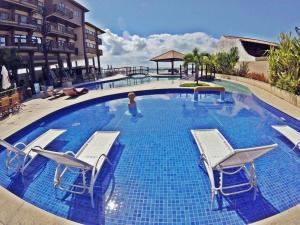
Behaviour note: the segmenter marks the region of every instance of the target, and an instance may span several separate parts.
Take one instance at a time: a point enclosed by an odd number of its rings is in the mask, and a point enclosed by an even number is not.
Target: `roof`
[[[89,12],[89,9],[88,9],[84,6],[75,0],[69,0],[70,2],[78,7],[82,8],[85,12]]]
[[[227,35],[229,36],[224,36],[225,38],[232,39],[239,39],[241,41],[250,42],[255,43],[268,45],[273,46],[279,46],[279,44],[278,43],[262,40],[251,38],[241,37],[237,36],[233,36]]]
[[[96,26],[89,22],[85,22],[85,24],[91,27],[100,32],[101,32],[101,34],[107,33],[105,31]]]
[[[166,62],[173,61],[183,61],[184,56],[185,55],[181,53],[173,50],[169,51],[153,58],[149,61],[162,61]]]

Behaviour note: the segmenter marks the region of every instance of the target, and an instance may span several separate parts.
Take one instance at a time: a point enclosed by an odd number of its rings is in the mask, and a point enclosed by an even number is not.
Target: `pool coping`
[[[35,99],[26,104],[31,108],[27,113],[33,114],[26,123],[20,117],[16,120],[22,122],[23,126],[19,125],[7,131],[4,137],[7,137],[31,124],[32,123],[54,112],[86,101],[116,94],[127,93],[133,91],[159,90],[164,89],[186,89],[190,90],[194,88],[180,88],[179,85],[189,81],[175,80],[170,81],[161,81],[133,86],[110,89],[91,91],[87,94],[76,99],[73,99],[68,102],[65,97],[58,99],[56,108],[51,104],[46,104],[50,101],[46,99]],[[68,224],[72,225],[78,223],[62,218],[35,206],[27,202],[13,194],[4,188],[0,186],[0,193],[1,197],[0,202],[0,224],[20,224],[20,220],[24,224],[36,224],[35,218],[39,218],[39,221],[47,221],[48,224]],[[274,224],[274,221],[281,220],[285,221],[285,224],[296,224],[292,221],[300,221],[300,203],[298,205],[276,215],[254,223],[256,225]],[[32,110],[40,108],[43,104],[50,107],[42,108],[42,113],[32,113]],[[10,123],[8,122],[0,124],[0,130],[2,131],[9,127]],[[267,102],[263,99],[263,95],[258,96],[248,87],[254,95],[263,101]],[[241,84],[247,87],[248,85],[239,82],[235,82]],[[282,111],[282,110],[271,104],[272,106]],[[274,98],[278,98],[275,95]]]

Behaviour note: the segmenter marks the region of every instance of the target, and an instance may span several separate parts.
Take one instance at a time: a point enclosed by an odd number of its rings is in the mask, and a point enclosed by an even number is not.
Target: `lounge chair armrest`
[[[97,173],[96,169],[99,162],[102,157],[103,157],[107,160],[110,165],[113,165],[111,161],[109,159],[105,154],[103,154],[98,157],[100,158],[98,158],[93,170],[93,174],[95,175],[96,171]]]
[[[206,155],[205,157],[205,154],[201,154],[201,159],[207,163],[207,165],[209,165],[210,166],[209,160],[208,162]]]
[[[27,159],[29,154],[35,149],[45,150],[40,146],[35,146],[29,150],[25,157],[24,162],[25,163]]]
[[[72,151],[68,151],[63,154],[65,154],[70,155],[74,157],[75,157],[76,154]]]
[[[14,144],[14,147],[19,147],[17,146],[22,145],[23,149],[27,146],[26,144],[22,142],[17,142],[19,143]]]

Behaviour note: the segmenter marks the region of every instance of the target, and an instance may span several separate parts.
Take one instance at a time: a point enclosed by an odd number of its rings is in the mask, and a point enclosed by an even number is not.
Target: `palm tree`
[[[196,47],[195,49],[193,49],[192,53],[186,54],[184,57],[184,64],[183,62],[184,67],[186,67],[190,64],[194,64],[195,66],[195,79],[198,86],[199,74],[199,69],[200,67],[203,63],[204,57],[203,53],[199,53],[199,51]]]

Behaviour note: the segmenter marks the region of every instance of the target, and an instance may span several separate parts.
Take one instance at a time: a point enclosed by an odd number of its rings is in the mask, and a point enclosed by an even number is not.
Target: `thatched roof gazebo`
[[[181,53],[173,50],[172,50],[170,51],[169,51],[153,58],[149,61],[153,61],[157,63],[157,74],[159,74],[159,67],[158,63],[161,62],[171,62],[172,64],[172,76],[174,73],[174,62],[177,61],[183,61],[184,56],[185,55]]]

